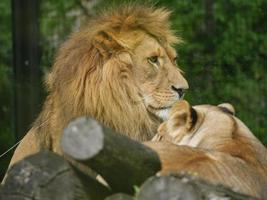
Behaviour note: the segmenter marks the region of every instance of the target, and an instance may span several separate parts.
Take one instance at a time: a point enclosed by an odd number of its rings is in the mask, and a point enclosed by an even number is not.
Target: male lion
[[[91,20],[81,31],[73,34],[60,48],[54,64],[46,79],[46,87],[48,91],[48,96],[45,101],[42,111],[30,130],[23,139],[17,148],[11,161],[11,165],[24,157],[37,152],[41,149],[48,149],[60,154],[62,153],[59,142],[63,128],[73,119],[80,116],[91,116],[111,128],[136,140],[143,141],[151,139],[155,134],[164,112],[178,100],[182,98],[184,90],[189,87],[176,64],[176,54],[173,45],[181,41],[175,36],[170,28],[169,17],[170,12],[165,9],[140,6],[134,6],[122,6],[116,10],[104,13]]]
[[[179,101],[174,105],[170,111],[168,120],[160,125],[158,130],[158,134],[154,136],[153,141],[168,141],[179,146],[173,147],[165,145],[156,142],[148,145],[156,150],[159,154],[163,163],[162,174],[172,171],[185,171],[194,172],[203,178],[215,183],[222,183],[235,189],[243,193],[258,197],[261,199],[267,199],[267,150],[243,123],[233,115],[235,111],[232,105],[228,104],[221,104],[217,106],[205,105],[200,105],[191,107],[189,103],[185,101]]]

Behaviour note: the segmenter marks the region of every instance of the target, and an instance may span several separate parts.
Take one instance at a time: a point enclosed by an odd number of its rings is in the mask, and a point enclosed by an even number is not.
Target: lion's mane
[[[49,94],[45,102],[43,110],[36,121],[33,127],[41,137],[41,143],[57,151],[59,138],[63,128],[72,119],[79,116],[85,115],[93,117],[108,126],[123,134],[127,135],[134,139],[142,141],[151,138],[156,131],[158,124],[158,119],[152,116],[147,111],[138,92],[138,89],[132,77],[131,70],[132,66],[125,62],[124,52],[130,53],[133,48],[141,41],[143,34],[148,34],[155,38],[161,43],[171,44],[176,43],[179,39],[175,37],[170,28],[169,19],[170,12],[165,9],[155,9],[151,7],[132,6],[123,6],[115,11],[104,12],[99,16],[92,20],[80,31],[71,35],[71,36],[61,47],[51,71],[47,76],[46,81],[47,90]]]

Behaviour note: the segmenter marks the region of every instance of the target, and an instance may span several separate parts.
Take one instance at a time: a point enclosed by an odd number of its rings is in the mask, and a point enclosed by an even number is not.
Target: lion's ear
[[[111,102],[125,102],[132,102],[140,98],[138,88],[135,84],[134,78],[132,72],[133,66],[131,56],[126,52],[122,52],[112,56],[102,67],[102,81],[100,86],[101,94],[106,101]],[[125,109],[125,105],[117,105],[126,110],[133,110],[134,113],[134,108],[129,107]],[[114,98],[109,100],[108,98]]]
[[[132,60],[130,54],[126,52],[122,52],[112,56],[103,66],[103,79],[106,80],[118,81],[124,78],[129,79],[131,79],[130,73],[133,65]]]
[[[129,53],[127,52],[123,52],[119,54],[118,53],[117,57],[120,61],[121,62],[122,62],[127,65],[130,66],[134,65],[133,64],[132,59]]]
[[[223,104],[219,104],[218,106],[223,112],[228,113],[232,115],[236,114],[235,113],[235,110],[233,106],[234,105],[232,105],[229,103],[221,103]]]

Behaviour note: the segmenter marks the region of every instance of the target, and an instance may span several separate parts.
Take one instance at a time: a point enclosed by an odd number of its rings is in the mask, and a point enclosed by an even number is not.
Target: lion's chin
[[[164,121],[165,121],[168,119],[170,108],[171,110],[171,106],[158,108],[155,108],[151,106],[148,106],[148,110],[161,120]]]
[[[169,113],[171,107],[167,108],[161,109],[157,111],[155,112],[157,113],[155,113],[158,117],[164,121],[166,121],[168,119]]]
[[[149,105],[148,104],[147,109],[157,117],[163,121],[166,121],[168,119],[169,115],[169,113],[172,107],[175,103],[175,102],[179,101],[183,99],[183,97],[181,97],[181,98],[174,102],[170,105],[165,106],[161,107],[155,107],[151,105]]]

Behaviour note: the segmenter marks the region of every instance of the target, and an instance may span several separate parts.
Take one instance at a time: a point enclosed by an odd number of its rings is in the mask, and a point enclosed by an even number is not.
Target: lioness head
[[[41,128],[37,132],[45,132],[47,136],[51,133],[59,135],[70,120],[76,117],[85,115],[93,117],[119,132],[137,140],[146,140],[151,139],[167,110],[177,101],[181,99],[188,85],[176,63],[176,54],[173,45],[182,41],[175,36],[170,28],[169,18],[170,12],[165,9],[159,9],[143,6],[123,6],[118,9],[104,13],[91,20],[82,30],[72,35],[61,47],[53,67],[46,80],[49,95],[45,103],[44,110],[34,125]],[[43,125],[44,120],[47,125]]]
[[[192,106],[186,101],[183,100],[177,103],[170,109],[168,120],[161,124],[158,129],[158,134],[153,139],[153,141],[167,140],[179,145],[185,145],[224,152],[226,152],[232,155],[244,158],[248,157],[252,154],[251,158],[256,156],[253,154],[258,151],[259,152],[265,151],[263,146],[243,122],[234,116],[235,110],[231,104],[227,103],[220,104],[216,106],[210,105],[202,105]],[[256,155],[260,157],[260,154]],[[259,160],[265,160],[264,158]]]
[[[157,136],[155,136],[153,140],[162,140],[162,139],[171,141],[176,144],[181,145],[187,145],[195,147],[211,148],[215,146],[217,142],[220,143],[224,143],[234,135],[238,127],[238,122],[241,125],[238,119],[233,116],[235,112],[234,107],[228,103],[224,103],[217,106],[209,105],[203,105],[191,106],[188,102],[183,100],[175,104],[170,111],[168,120],[160,125]]]

